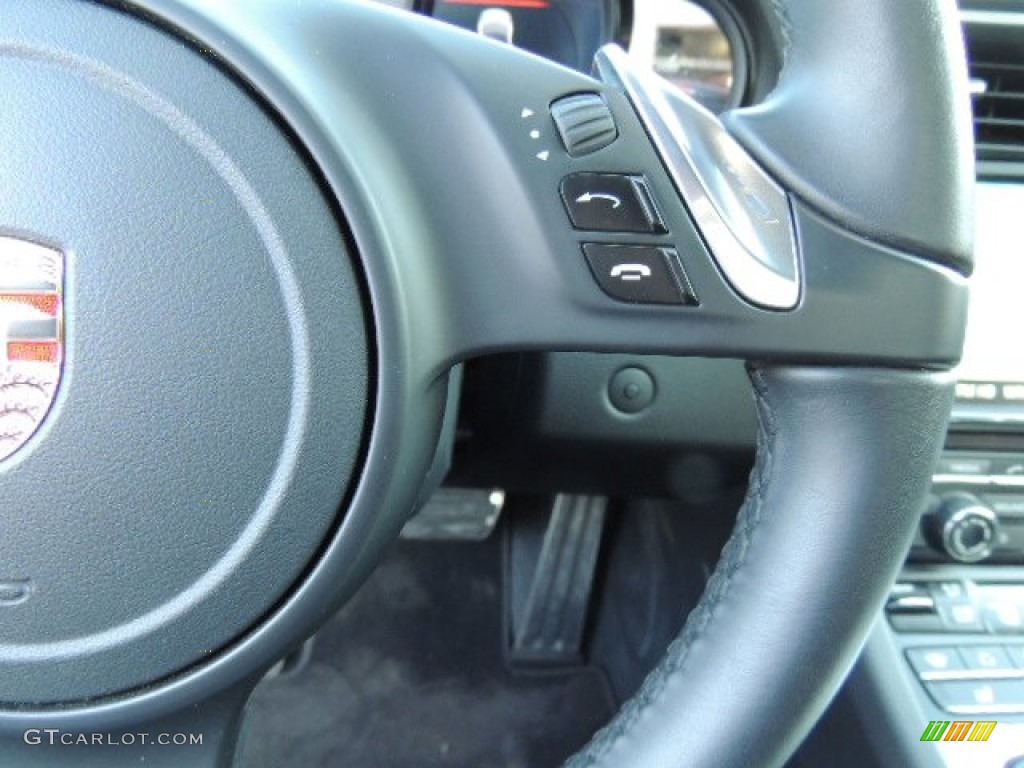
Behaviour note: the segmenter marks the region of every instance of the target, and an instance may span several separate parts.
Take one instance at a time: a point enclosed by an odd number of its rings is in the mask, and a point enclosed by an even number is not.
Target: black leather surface
[[[701,604],[644,690],[574,763],[578,766],[767,765],[780,763],[820,713],[856,655],[907,542],[937,449],[949,403],[949,382],[939,374],[870,370],[774,369],[754,375],[762,423],[760,461],[736,531]],[[947,261],[966,260],[961,168],[937,152],[947,147],[945,117],[955,109],[942,91],[953,75],[926,71],[933,63],[924,32],[911,28],[926,15],[937,24],[941,14],[901,14],[883,0],[844,3],[851,18],[793,1],[795,18],[779,21],[780,39],[789,40],[780,86],[759,113],[733,117],[734,128],[748,122],[747,142],[759,146],[774,171],[811,204],[858,228],[908,242]],[[411,497],[425,444],[434,449],[431,389],[409,406],[417,378],[450,329],[475,322],[493,332],[479,336],[475,349],[495,349],[508,328],[493,319],[504,315],[478,298],[487,292],[467,290],[457,320],[425,302],[435,292],[398,291],[417,282],[388,282],[382,261],[368,273],[370,287],[386,297],[401,296],[407,303],[387,308],[378,295],[381,382],[371,459],[343,530],[346,549],[332,544],[313,577],[249,639],[212,660],[193,676],[169,682],[156,692],[75,720],[97,729],[120,729],[150,707],[211,691],[237,678],[245,652],[253,665],[288,635],[281,625],[311,626],[313,613],[326,612],[338,583],[350,584],[389,528],[368,521]],[[861,108],[905,73],[923,86],[920,103],[898,112],[910,121],[865,125]],[[381,230],[400,243],[431,230],[400,204]],[[873,93],[859,81],[871,56],[893,60]],[[405,145],[392,130],[388,140],[410,152],[437,152],[429,134]],[[473,156],[504,157],[483,132]],[[509,227],[543,231],[531,217],[508,216]],[[340,79],[330,94],[355,99],[362,92]],[[933,146],[926,152],[906,150],[915,129]],[[371,80],[361,82],[379,102],[395,102],[395,91],[371,88]],[[188,648],[199,654],[210,636],[195,632]],[[313,468],[306,476],[336,483],[337,474]],[[895,182],[907,168],[924,175],[905,185]],[[854,26],[828,40],[832,20]],[[461,248],[475,254],[504,239],[489,231],[483,249]],[[428,266],[402,273],[435,281]],[[514,341],[536,346],[541,338],[522,332]],[[478,105],[458,99],[453,101],[475,117]],[[494,168],[520,168],[500,161],[487,167],[493,182]],[[401,203],[416,198],[404,189],[392,199]],[[199,724],[206,714],[198,707],[187,710]],[[334,424],[311,411],[310,424]],[[843,59],[838,50],[848,45],[858,51]],[[417,265],[432,263],[412,247]],[[566,297],[556,291],[549,296],[550,307]],[[909,200],[909,190],[927,190],[920,199]],[[403,323],[428,328],[414,336]],[[333,515],[333,505],[306,505]],[[99,762],[98,753],[86,753],[85,764]],[[829,81],[831,56],[840,71]],[[324,320],[318,329],[346,327]],[[330,457],[337,452],[311,450],[311,455]],[[403,180],[413,167],[398,163]],[[628,324],[615,314],[615,332]],[[348,101],[336,99],[349,112],[356,112]],[[253,37],[270,48],[271,37]],[[326,43],[317,61],[333,50]]]
[[[780,50],[756,57],[771,68],[782,62],[775,89],[760,104],[722,116],[731,133],[782,183],[810,205],[851,230],[969,273],[972,265],[971,201],[974,172],[970,109],[964,53],[956,4],[951,0],[861,0],[837,2],[794,2],[733,0],[748,19],[755,10],[774,26],[775,34],[758,38],[773,41]]]
[[[759,451],[746,501],[706,592],[666,656],[636,695],[584,751],[567,763],[572,768],[597,766],[643,768],[678,766],[769,766],[782,764],[820,716],[855,659],[879,611],[916,525],[951,404],[951,379],[947,374],[873,369],[774,368],[751,371],[759,413]]]
[[[257,625],[307,570],[338,520],[338,505],[359,480],[373,399],[373,332],[365,315],[360,264],[306,160],[257,100],[180,39],[103,5],[65,0],[3,0],[0,72],[6,114],[20,117],[0,131],[0,228],[52,243],[67,252],[64,300],[62,377],[54,406],[34,439],[0,469],[0,508],[11,511],[0,545],[3,578],[31,578],[30,599],[1,611],[0,634],[0,708],[78,701],[139,688],[208,660]],[[4,261],[0,281],[10,285],[10,261]]]

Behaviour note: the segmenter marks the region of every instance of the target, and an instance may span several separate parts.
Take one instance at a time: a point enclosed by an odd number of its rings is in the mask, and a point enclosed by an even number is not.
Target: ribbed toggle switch
[[[602,98],[596,93],[583,93],[564,97],[551,104],[550,111],[562,141],[569,155],[575,157],[586,155],[610,145],[618,136],[617,128],[611,111]]]

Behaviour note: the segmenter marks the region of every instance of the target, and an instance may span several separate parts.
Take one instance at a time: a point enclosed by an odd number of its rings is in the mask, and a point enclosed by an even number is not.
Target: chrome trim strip
[[[920,679],[926,682],[943,681],[1006,680],[1024,679],[1024,669],[997,669],[993,670],[953,670],[929,671],[920,673]]]
[[[1024,704],[1012,704],[1000,705],[992,704],[990,705],[953,705],[944,707],[945,711],[955,714],[1024,714]]]
[[[1024,714],[1024,703],[1019,703],[1019,705],[951,705],[942,709],[955,715],[1020,715]]]
[[[969,10],[960,11],[961,23],[995,26],[1024,26],[1024,13],[1020,13],[1009,11]]]
[[[1024,476],[1010,475],[968,475],[946,474],[934,474],[932,479],[933,484],[951,484],[1008,487],[1015,488],[1024,487]]]
[[[916,612],[916,609],[925,609],[921,612],[931,611],[935,610],[935,603],[933,598],[929,596],[919,595],[905,595],[891,598],[886,605],[886,610],[891,613],[904,613],[904,614]]]
[[[663,81],[653,74],[635,68],[624,51],[616,45],[606,45],[597,53],[596,66],[604,82],[623,88],[654,144],[726,281],[745,301],[765,309],[786,310],[796,307],[801,295],[800,262],[788,196],[749,155],[714,115],[680,92],[671,94],[681,108],[676,110],[669,102]]]
[[[984,405],[977,403],[955,403],[950,421],[957,424],[986,424],[991,423],[1024,424],[1024,411],[1019,404],[993,405]]]

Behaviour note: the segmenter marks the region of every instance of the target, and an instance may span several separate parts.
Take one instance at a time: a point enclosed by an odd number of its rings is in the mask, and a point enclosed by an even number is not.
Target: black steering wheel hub
[[[357,263],[309,161],[253,95],[223,71],[213,54],[124,13],[89,3],[30,3],[5,10],[5,35],[0,44],[0,89],[5,95],[0,222],[10,242],[41,242],[63,255],[62,364],[53,405],[38,431],[7,459],[0,490],[6,525],[0,546],[1,577],[26,584],[27,598],[4,610],[0,631],[0,701],[10,706],[62,704],[136,689],[206,660],[252,628],[305,572],[338,516],[360,462],[371,396],[369,332]]]

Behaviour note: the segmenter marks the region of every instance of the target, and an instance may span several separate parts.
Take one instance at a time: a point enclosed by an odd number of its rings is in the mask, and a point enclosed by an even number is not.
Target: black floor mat
[[[310,665],[297,676],[263,681],[252,697],[244,727],[239,764],[244,768],[277,768],[282,765],[315,768],[322,766],[412,768],[448,767],[541,768],[558,765],[587,741],[591,734],[610,719],[614,709],[602,674],[592,667],[565,674],[513,675],[502,661],[501,542],[496,534],[484,543],[399,543],[355,598],[321,631]]]

